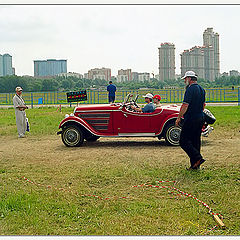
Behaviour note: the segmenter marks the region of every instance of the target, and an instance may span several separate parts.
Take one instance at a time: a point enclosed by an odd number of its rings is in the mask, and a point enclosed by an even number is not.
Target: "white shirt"
[[[20,108],[16,108],[20,106],[25,106],[25,103],[22,97],[16,94],[15,95],[13,98],[13,103],[15,110],[22,111],[20,110],[18,109]]]

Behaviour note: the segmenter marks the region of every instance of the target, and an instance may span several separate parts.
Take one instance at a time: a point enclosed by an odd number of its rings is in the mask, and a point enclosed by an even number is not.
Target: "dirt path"
[[[131,160],[131,164],[142,164],[146,162],[170,166],[175,164],[179,164],[183,167],[188,166],[188,160],[185,154],[180,147],[172,147],[166,146],[165,141],[160,141],[155,138],[102,138],[93,143],[85,142],[82,147],[74,148],[68,148],[63,145],[60,136],[55,136],[37,137],[29,136],[23,139],[19,139],[11,136],[12,137],[0,137],[1,144],[0,149],[0,157],[1,161],[7,164],[21,166],[30,165],[37,166],[41,165],[46,167],[53,168],[57,167],[63,168],[68,165],[83,167],[91,164],[102,165],[100,166],[123,164]],[[223,133],[215,131],[207,138],[203,138],[202,151],[204,157],[208,160],[204,166],[208,167],[216,165],[236,164],[240,163],[240,133],[229,132]]]

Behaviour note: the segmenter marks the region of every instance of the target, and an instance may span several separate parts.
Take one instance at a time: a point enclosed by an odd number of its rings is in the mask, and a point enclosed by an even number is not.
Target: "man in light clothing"
[[[13,103],[15,110],[16,119],[16,123],[17,127],[18,135],[19,138],[23,138],[25,135],[25,134],[27,127],[26,116],[25,109],[28,109],[28,107],[26,106],[24,101],[22,97],[21,96],[22,92],[22,88],[20,87],[16,87],[16,93],[13,98]]]

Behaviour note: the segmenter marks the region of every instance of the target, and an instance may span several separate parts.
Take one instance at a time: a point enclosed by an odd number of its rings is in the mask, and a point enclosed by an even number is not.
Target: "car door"
[[[119,133],[148,133],[152,132],[151,130],[150,121],[151,117],[151,113],[139,113],[130,111],[123,108],[121,112],[121,121],[119,124],[120,126],[118,130]]]

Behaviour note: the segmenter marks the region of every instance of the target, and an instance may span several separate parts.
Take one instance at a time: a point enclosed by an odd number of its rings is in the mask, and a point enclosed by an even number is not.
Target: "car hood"
[[[74,112],[76,111],[80,112],[81,111],[94,111],[94,110],[96,111],[109,110],[107,111],[112,110],[118,110],[120,106],[121,105],[111,104],[84,104],[82,105],[81,105],[75,108]]]

